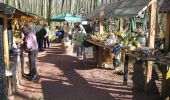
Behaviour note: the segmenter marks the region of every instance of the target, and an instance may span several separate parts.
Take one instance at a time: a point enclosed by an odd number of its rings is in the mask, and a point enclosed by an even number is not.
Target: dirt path
[[[37,83],[26,80],[23,79],[21,82],[21,86],[19,86],[18,93],[17,97],[13,98],[15,100],[133,100],[159,100],[159,96],[152,94],[147,94],[142,91],[134,91],[132,88],[133,81],[131,79],[131,75],[129,78],[129,86],[123,86],[122,84],[122,80],[123,76],[113,74],[113,70],[104,69],[92,68],[83,67],[81,63],[76,59],[75,54],[71,55],[67,55],[63,53],[63,51],[60,46],[55,43],[52,43],[52,47],[48,49],[47,48],[44,52],[40,52],[38,56],[38,71],[40,78],[39,82]]]

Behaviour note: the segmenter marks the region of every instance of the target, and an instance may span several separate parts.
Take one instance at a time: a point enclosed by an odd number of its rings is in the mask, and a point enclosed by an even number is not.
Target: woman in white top
[[[44,45],[46,49],[46,42],[47,44],[49,49],[50,45],[50,43],[51,33],[49,29],[49,26],[47,25],[45,25],[46,35],[44,36],[45,38]]]

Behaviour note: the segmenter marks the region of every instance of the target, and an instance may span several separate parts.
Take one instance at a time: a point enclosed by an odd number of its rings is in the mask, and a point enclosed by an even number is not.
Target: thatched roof
[[[5,8],[10,8],[14,10],[13,14],[13,18],[17,18],[22,16],[26,16],[31,18],[40,17],[38,19],[48,20],[43,17],[32,13],[21,10],[8,5],[0,2],[0,12],[4,14],[5,14]]]
[[[166,13],[170,12],[170,0],[164,0],[164,1],[159,10],[159,12]]]
[[[13,9],[14,10],[13,15],[13,17],[28,16],[30,17],[32,16],[27,13],[23,11],[10,6],[6,4],[0,2],[0,12],[5,13],[5,10],[7,7]]]
[[[102,5],[100,7],[93,11],[85,17],[88,19],[91,19],[97,17],[101,16],[100,15],[100,9],[103,9],[104,13],[104,16],[100,17],[100,18],[104,17],[102,18],[118,17],[132,17],[137,15],[144,11],[149,5],[150,4],[150,0],[123,0],[113,3]]]

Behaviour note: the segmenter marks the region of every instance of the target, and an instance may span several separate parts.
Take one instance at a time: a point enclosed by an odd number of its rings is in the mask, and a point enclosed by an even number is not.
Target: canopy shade
[[[85,17],[86,19],[99,18],[105,18],[120,17],[131,17],[136,16],[140,14],[151,4],[150,0],[122,0],[120,1],[108,4],[104,4],[99,7],[95,10],[93,11]]]
[[[164,0],[164,1],[161,6],[159,10],[159,12],[166,13],[170,12],[170,0]]]
[[[18,17],[24,16],[33,17],[31,15],[26,12],[25,12],[21,10],[10,6],[6,4],[0,2],[0,12],[4,13],[5,15],[5,9],[8,8],[12,9],[13,11],[13,18]]]
[[[79,16],[74,15],[67,13],[62,14],[57,16],[55,16],[51,18],[51,21],[62,22],[66,21],[69,22],[74,22],[72,23],[78,22],[82,22],[82,18]]]

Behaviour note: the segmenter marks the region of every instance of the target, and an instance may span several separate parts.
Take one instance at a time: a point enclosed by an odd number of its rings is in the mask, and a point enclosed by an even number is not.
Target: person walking
[[[43,46],[44,48],[44,43],[46,32],[45,27],[44,29],[44,25],[41,24],[43,23],[38,23],[36,26],[36,35],[38,43],[38,47],[39,51],[44,51]]]
[[[84,46],[83,48],[83,43],[86,38],[86,33],[84,29],[83,30],[82,26],[78,25],[76,25],[76,27],[73,37],[77,50],[77,55],[78,59],[83,58],[83,52]]]
[[[46,23],[45,25],[45,29],[46,33],[45,37],[44,46],[46,49],[46,43],[48,45],[48,49],[50,47],[50,43],[51,33],[49,29],[49,27]]]
[[[29,77],[29,79],[34,80],[36,80],[38,77],[37,69],[36,66],[37,68],[36,62],[38,51],[38,45],[37,41],[36,36],[32,30],[29,24],[27,25],[25,25],[22,29],[22,30],[25,35],[24,46],[25,44],[25,52],[29,53],[28,54],[29,64],[29,74],[26,75]]]

